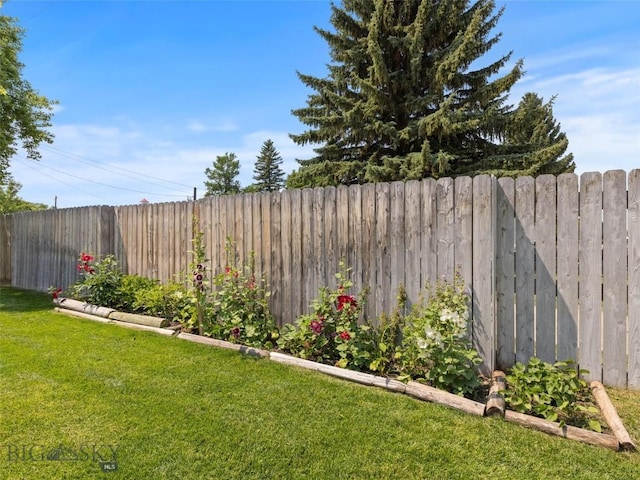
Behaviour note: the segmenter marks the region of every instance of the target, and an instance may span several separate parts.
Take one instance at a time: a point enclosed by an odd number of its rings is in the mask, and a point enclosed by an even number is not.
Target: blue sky
[[[151,202],[186,200],[196,188],[199,199],[204,193],[205,170],[218,156],[231,151],[241,160],[241,185],[252,184],[253,167],[263,141],[271,138],[284,160],[283,167],[288,173],[296,167],[295,158],[309,158],[312,147],[296,147],[287,134],[302,132],[305,127],[289,112],[304,106],[309,90],[297,79],[295,71],[324,77],[329,56],[325,42],[312,30],[314,25],[329,29],[330,2],[322,0],[200,1],[88,1],[9,0],[2,8],[3,14],[15,17],[27,31],[21,57],[26,78],[38,92],[59,101],[54,119],[55,144],[41,147],[42,161],[32,162],[19,155],[12,160],[11,173],[23,186],[19,196],[29,201],[64,207],[133,204],[144,198]],[[516,105],[523,94],[533,90],[546,100],[557,94],[554,113],[569,138],[579,172],[640,168],[640,1],[572,1],[496,0],[497,6],[507,6],[495,31],[504,33],[485,61],[513,51],[512,60],[523,58],[527,74],[511,91],[510,102]]]

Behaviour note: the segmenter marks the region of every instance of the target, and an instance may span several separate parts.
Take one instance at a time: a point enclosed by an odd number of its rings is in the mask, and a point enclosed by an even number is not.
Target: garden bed
[[[65,298],[55,298],[56,311],[78,317],[106,323],[112,323],[131,328],[153,332],[215,347],[235,350],[245,354],[267,358],[276,362],[321,372],[336,377],[369,386],[373,386],[408,395],[418,399],[440,404],[478,416],[499,416],[507,421],[512,422],[550,434],[618,451],[635,451],[636,447],[627,432],[604,388],[599,382],[592,382],[591,387],[595,400],[613,435],[605,433],[601,433],[545,420],[541,418],[512,411],[505,408],[502,394],[504,374],[495,371],[492,377],[492,386],[486,404],[472,400],[414,381],[406,383],[394,379],[302,359],[279,352],[259,349],[208,337],[180,331],[179,327],[171,326],[169,321],[156,317],[125,313]]]

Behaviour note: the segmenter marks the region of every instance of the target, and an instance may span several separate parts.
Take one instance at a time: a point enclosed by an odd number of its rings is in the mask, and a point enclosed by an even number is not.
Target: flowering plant
[[[93,304],[114,308],[118,308],[120,305],[121,288],[123,275],[119,268],[118,262],[113,255],[107,256],[98,262],[94,262],[94,257],[88,254],[83,252],[80,256],[78,261],[77,268],[83,278],[70,287],[71,296],[77,299],[81,299]]]
[[[278,345],[281,349],[303,358],[344,367],[350,367],[366,370],[370,356],[369,341],[370,326],[357,324],[362,310],[364,294],[359,297],[346,293],[354,285],[349,278],[350,269],[345,267],[344,262],[340,262],[340,272],[335,275],[339,286],[335,289],[322,287],[319,292],[319,297],[313,301],[310,314],[301,316],[296,322],[296,326],[287,325],[283,327]]]
[[[267,301],[270,294],[265,279],[257,276],[255,269],[255,254],[251,251],[249,260],[238,265],[235,261],[235,250],[232,242],[228,239],[226,248],[229,264],[225,266],[224,271],[214,277],[214,284],[213,301],[206,313],[206,324],[204,335],[250,346],[270,348],[274,346],[279,334]]]
[[[441,280],[427,290],[427,297],[423,293],[418,302],[414,304],[405,320],[406,324],[403,330],[403,341],[404,349],[400,363],[403,374],[416,379],[422,378],[435,387],[444,389],[460,395],[472,393],[479,385],[479,380],[474,368],[482,361],[477,352],[471,348],[467,327],[469,318],[468,311],[469,299],[464,289],[464,282],[457,273],[452,284]]]

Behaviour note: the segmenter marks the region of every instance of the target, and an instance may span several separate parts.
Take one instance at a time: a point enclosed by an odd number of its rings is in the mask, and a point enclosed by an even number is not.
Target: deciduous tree
[[[236,194],[240,192],[240,182],[236,179],[239,174],[240,163],[235,154],[227,152],[225,155],[217,156],[213,164],[212,168],[206,168],[205,171],[208,180],[204,182],[206,189],[205,196],[216,195]]]
[[[24,66],[19,60],[18,56],[22,48],[22,39],[25,31],[18,26],[14,18],[0,14],[0,182],[6,179],[11,157],[17,153],[20,147],[25,151],[27,158],[35,160],[40,158],[38,147],[42,142],[51,143],[54,136],[47,130],[51,125],[54,102],[39,94],[34,90],[28,81],[23,78],[22,71]],[[0,0],[0,10],[3,2]]]

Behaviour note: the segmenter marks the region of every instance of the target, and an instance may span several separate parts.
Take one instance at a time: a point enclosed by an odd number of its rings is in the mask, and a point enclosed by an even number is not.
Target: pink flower
[[[236,338],[238,338],[239,337],[241,332],[240,327],[236,326],[231,331],[232,336]]]
[[[337,298],[337,309],[338,311],[342,311],[345,305],[349,305],[350,307],[355,308],[357,307],[357,303],[355,297],[348,295],[339,295]]]
[[[345,341],[348,341],[352,338],[351,337],[348,331],[342,331],[339,335],[340,338]]]

